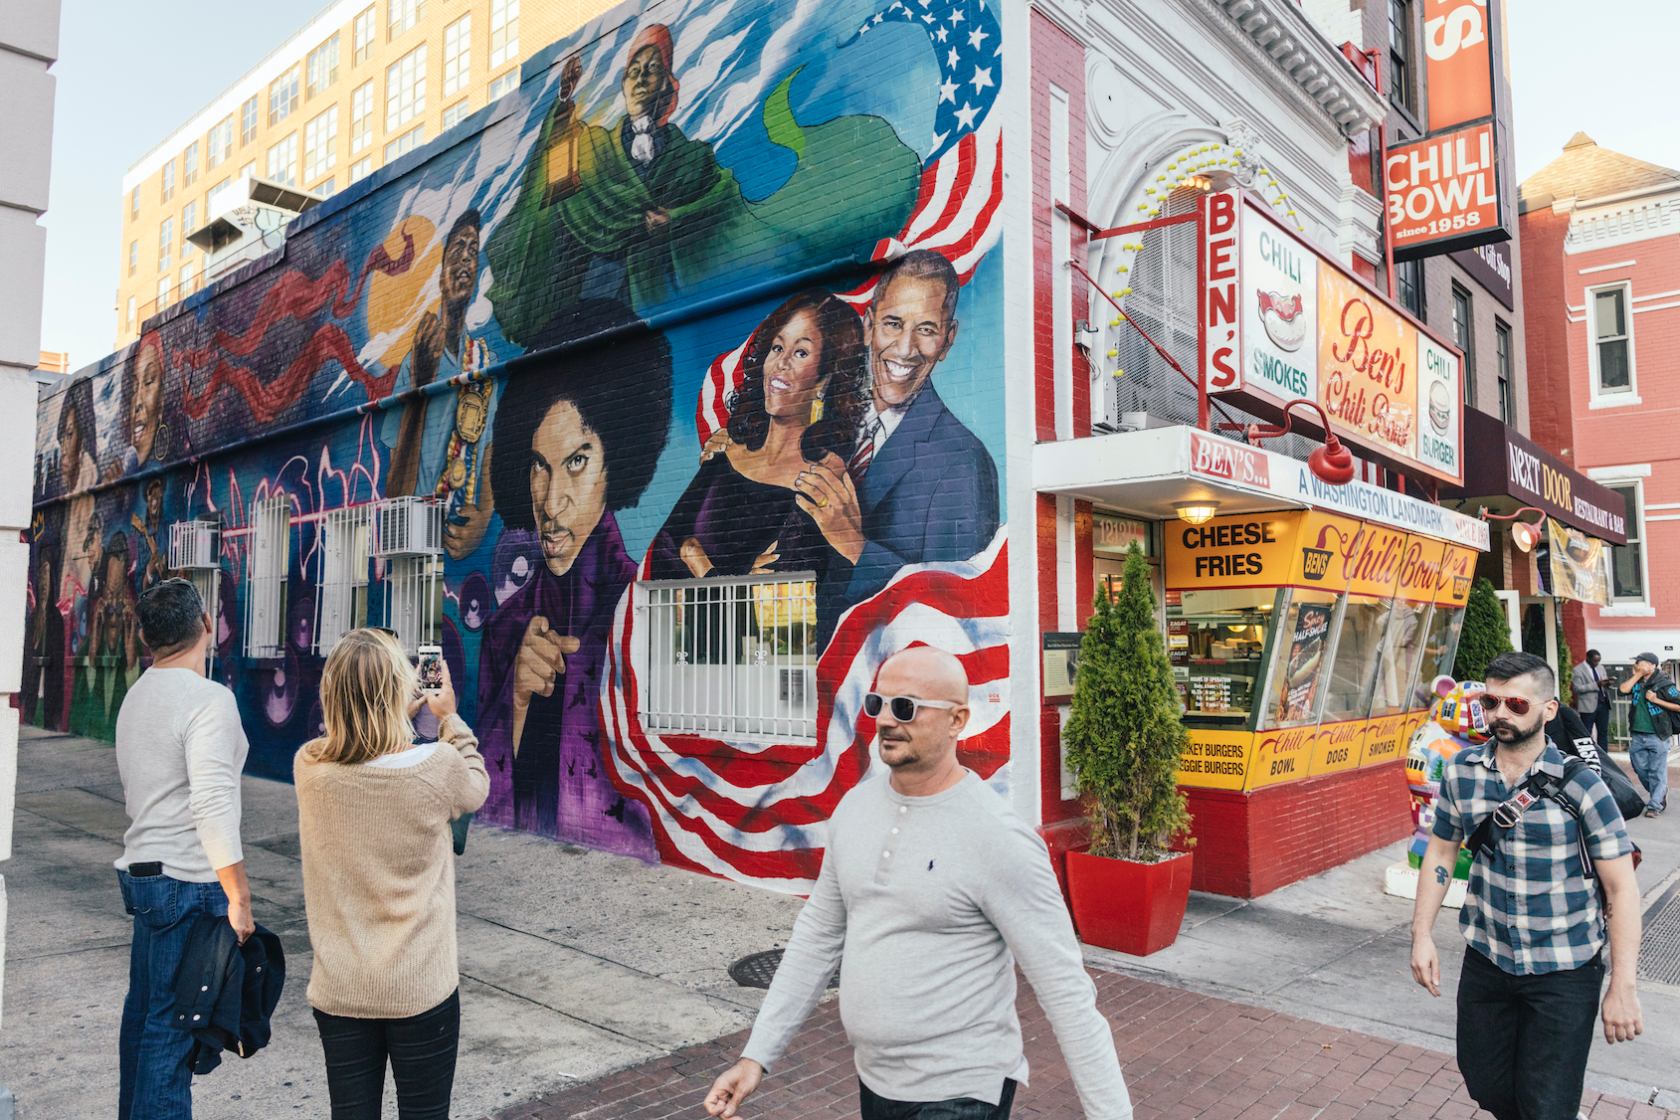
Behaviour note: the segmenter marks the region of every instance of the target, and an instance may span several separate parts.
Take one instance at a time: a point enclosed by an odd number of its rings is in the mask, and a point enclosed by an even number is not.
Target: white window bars
[[[647,679],[641,715],[649,730],[720,735],[780,741],[816,741],[816,598],[814,578],[804,574],[640,583],[638,611],[645,617]]]
[[[283,652],[284,621],[290,550],[290,498],[283,494],[272,498],[254,501],[250,508],[251,543],[248,554],[248,570],[245,606],[244,652],[248,658],[278,658]]]
[[[317,618],[315,623],[314,646],[316,652],[324,656],[345,633],[365,625],[367,621],[369,566],[371,551],[372,506],[360,505],[327,511],[321,523],[318,562]]]

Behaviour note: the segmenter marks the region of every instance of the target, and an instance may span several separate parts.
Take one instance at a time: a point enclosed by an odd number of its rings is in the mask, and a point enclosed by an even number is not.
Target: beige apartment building
[[[521,62],[607,9],[618,0],[336,0],[132,166],[124,177],[115,347],[133,342],[146,318],[203,285],[205,255],[185,239],[203,224],[221,192],[250,175],[326,197],[451,128],[462,119],[517,87]]]

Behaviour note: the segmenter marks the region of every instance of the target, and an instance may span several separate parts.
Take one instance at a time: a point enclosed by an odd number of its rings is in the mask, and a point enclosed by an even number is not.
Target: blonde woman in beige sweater
[[[480,807],[488,794],[488,777],[473,734],[460,718],[447,666],[441,688],[421,694],[414,667],[391,633],[361,628],[342,637],[326,661],[320,690],[326,735],[305,745],[294,759],[306,910],[314,958],[307,994],[318,1024],[326,1061],[332,1120],[379,1120],[387,1061],[393,1072],[401,1120],[447,1120],[459,1037],[457,946],[451,820]],[[440,741],[415,744],[412,719],[424,705],[440,721]]]

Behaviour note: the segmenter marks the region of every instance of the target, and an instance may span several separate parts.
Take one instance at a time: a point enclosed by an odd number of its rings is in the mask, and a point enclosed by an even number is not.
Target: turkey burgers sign
[[[1301,397],[1323,405],[1338,436],[1367,456],[1409,473],[1423,473],[1454,484],[1462,482],[1462,373],[1459,353],[1377,293],[1270,218],[1261,205],[1234,190],[1204,198],[1203,312],[1205,377],[1209,390],[1265,413]]]

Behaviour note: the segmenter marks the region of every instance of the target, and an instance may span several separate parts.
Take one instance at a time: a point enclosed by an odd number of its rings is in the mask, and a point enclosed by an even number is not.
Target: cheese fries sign
[[[1364,456],[1409,473],[1426,474],[1453,484],[1462,483],[1462,361],[1457,351],[1401,309],[1274,220],[1255,199],[1234,190],[1210,195],[1203,202],[1208,257],[1223,267],[1204,269],[1203,319],[1209,391],[1266,413],[1301,397],[1323,405],[1338,436]],[[1313,419],[1304,412],[1295,416],[1298,426]]]

